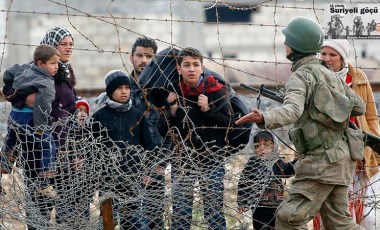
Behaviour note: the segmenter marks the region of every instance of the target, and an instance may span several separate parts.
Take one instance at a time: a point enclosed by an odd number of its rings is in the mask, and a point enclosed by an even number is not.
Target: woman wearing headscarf
[[[76,95],[75,87],[76,81],[75,74],[69,61],[73,52],[74,42],[72,35],[67,29],[60,27],[54,27],[47,31],[40,44],[47,44],[57,48],[60,52],[60,58],[59,67],[57,73],[54,77],[56,95],[52,105],[52,110],[50,114],[52,118],[53,122],[71,115],[75,113],[76,109],[75,105]],[[4,82],[3,93],[6,99],[11,102],[13,107],[21,108],[25,105],[31,106],[34,102],[35,94],[26,95],[15,91],[12,87],[14,77],[18,72],[23,70],[19,68],[12,68],[14,69],[9,69],[4,72],[3,80]],[[63,145],[64,137],[62,137],[60,128],[59,130],[55,130],[55,136],[59,146]]]
[[[47,44],[57,48],[60,52],[60,60],[58,72],[54,77],[55,83],[56,96],[52,108],[51,116],[57,120],[60,118],[66,117],[72,114],[76,111],[75,104],[76,93],[74,87],[76,83],[75,75],[71,65],[69,62],[73,51],[74,43],[73,37],[67,29],[60,27],[54,27],[47,31],[40,44]],[[14,74],[19,70],[15,69],[4,73],[4,84],[3,92],[7,100],[11,102],[16,107],[21,107],[23,104],[27,104],[33,102],[33,96],[24,95],[17,92],[12,88]]]
[[[364,72],[347,61],[349,54],[350,45],[348,41],[343,39],[325,40],[321,52],[321,59],[325,61],[328,66],[340,77],[362,98],[365,103],[366,109],[366,114],[359,116],[350,118],[350,121],[353,122],[362,130],[380,137],[380,130],[377,110],[372,90],[367,77]],[[351,200],[349,209],[357,223],[369,229],[379,229],[375,227],[376,221],[375,210],[369,202],[373,202],[368,198],[380,192],[380,186],[379,182],[380,176],[378,165],[380,161],[380,156],[370,147],[366,146],[364,152],[364,160],[358,161],[354,178],[350,191]]]
[[[59,69],[56,75],[54,77],[56,94],[54,102],[53,100],[51,115],[53,122],[67,117],[75,113],[76,109],[76,92],[74,87],[76,83],[76,79],[70,61],[74,46],[74,41],[71,33],[67,29],[60,27],[54,27],[47,32],[40,44],[47,44],[51,45],[55,47],[59,50],[61,55],[60,58]],[[61,146],[64,142],[66,132],[61,133],[61,128],[58,128],[55,133],[58,146]]]
[[[62,27],[53,27],[47,31],[40,44],[47,44],[56,48],[60,53],[60,60],[57,74],[53,76],[56,94],[52,106],[52,110],[50,115],[53,122],[66,118],[75,113],[76,109],[75,98],[76,100],[76,92],[74,87],[76,83],[76,79],[70,61],[74,45],[73,35],[66,29]],[[5,71],[3,77],[4,84],[3,93],[6,99],[11,102],[14,109],[22,109],[27,106],[32,107],[35,100],[36,94],[22,94],[12,88],[14,77],[24,70],[24,65],[16,65]],[[35,195],[32,194],[31,199],[35,204],[40,213],[48,219],[50,219],[50,214],[53,207],[53,201],[56,197],[56,191],[49,186],[48,190],[38,190]],[[53,131],[53,137],[56,142],[57,150],[63,145],[67,131],[63,125],[61,126],[56,126]],[[38,165],[31,164],[26,161],[25,165],[27,177],[27,185],[32,183],[38,178],[37,171]],[[7,136],[5,145],[7,150],[11,150],[16,144],[16,132],[10,128]],[[30,220],[35,213],[33,214],[36,210],[26,210],[26,216],[28,225],[28,229],[35,229]],[[30,146],[26,149],[33,149],[33,143],[26,143]],[[33,120],[25,121],[25,125],[33,123]],[[47,224],[50,222],[46,221],[40,224]],[[25,155],[34,155],[33,153]]]

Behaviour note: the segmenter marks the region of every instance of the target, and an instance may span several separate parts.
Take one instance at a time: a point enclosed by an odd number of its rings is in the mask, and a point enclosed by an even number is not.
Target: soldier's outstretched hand
[[[249,122],[258,123],[264,123],[264,119],[260,110],[256,109],[252,109],[254,110],[250,113],[242,117],[235,122],[236,125],[238,125]]]

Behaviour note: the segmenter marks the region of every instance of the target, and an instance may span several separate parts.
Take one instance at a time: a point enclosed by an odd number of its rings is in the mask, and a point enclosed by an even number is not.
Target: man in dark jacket
[[[174,143],[177,149],[173,154],[172,161],[172,198],[173,204],[172,229],[190,229],[191,225],[193,200],[193,190],[195,182],[199,181],[201,194],[203,199],[204,215],[209,229],[226,229],[226,223],[223,208],[223,202],[224,188],[223,179],[225,172],[223,159],[225,155],[223,148],[227,145],[226,140],[228,129],[233,122],[232,108],[228,99],[226,88],[211,75],[204,81],[202,74],[204,68],[202,54],[195,48],[185,48],[179,54],[177,70],[180,76],[180,81],[174,85],[173,91],[167,96],[168,109],[163,121],[159,123],[160,132],[165,135],[169,128],[173,133]]]
[[[160,116],[160,111],[156,108],[145,98],[144,91],[139,84],[139,78],[141,73],[157,52],[157,45],[154,40],[146,37],[138,37],[132,47],[132,52],[130,55],[130,60],[133,66],[133,70],[131,74],[131,98],[133,106],[143,112],[148,124],[154,146],[157,147],[154,152],[153,162],[151,162],[154,166],[154,172],[150,173],[153,180],[146,188],[147,195],[145,201],[144,207],[149,223],[149,229],[164,229],[164,212],[166,205],[161,204],[165,199],[165,169],[168,163],[166,150],[170,149],[171,143],[169,138],[163,138],[160,134],[157,128],[157,124]]]

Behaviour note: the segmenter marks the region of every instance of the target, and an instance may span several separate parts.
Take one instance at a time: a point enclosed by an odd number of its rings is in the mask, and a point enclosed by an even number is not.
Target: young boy
[[[294,174],[293,164],[294,162],[287,163],[278,158],[279,156],[277,142],[277,138],[268,130],[264,130],[256,133],[253,138],[253,144],[252,148],[255,155],[251,156],[242,173],[238,186],[238,196],[237,200],[239,208],[238,209],[239,213],[246,212],[251,206],[253,223],[254,229],[275,229],[275,213],[276,209],[283,199],[284,191],[284,186],[282,183],[281,178],[288,177]]]
[[[57,73],[60,56],[60,52],[55,48],[49,45],[40,45],[35,49],[34,56],[34,60],[33,64],[16,65],[7,70],[15,73],[19,72],[14,79],[13,87],[18,93],[27,94],[37,93],[33,108],[26,106],[19,108],[13,107],[10,116],[10,123],[15,123],[14,125],[10,124],[8,137],[6,141],[6,145],[8,149],[13,148],[16,143],[16,134],[14,129],[20,125],[19,131],[25,135],[25,142],[35,142],[34,149],[33,159],[24,159],[34,161],[38,159],[40,162],[36,164],[36,167],[31,166],[30,169],[35,169],[37,174],[48,177],[51,173],[49,168],[55,157],[56,148],[55,143],[47,129],[49,124],[49,114],[52,108],[52,103],[55,97],[55,89],[53,76]],[[34,164],[33,162],[27,162],[27,164]],[[33,136],[26,133],[34,133]],[[42,156],[38,156],[40,150]]]
[[[209,229],[226,229],[226,221],[223,208],[224,186],[223,179],[225,174],[224,161],[224,153],[217,152],[227,145],[226,137],[228,128],[234,121],[232,108],[228,98],[226,88],[212,76],[208,76],[205,82],[203,76],[204,67],[202,53],[195,48],[187,47],[180,51],[178,55],[178,63],[177,70],[181,80],[173,85],[173,90],[167,97],[168,106],[167,113],[159,124],[159,131],[164,137],[169,129],[172,129],[179,138],[183,138],[182,144],[187,146],[173,154],[172,167],[172,198],[173,214],[171,218],[172,224],[171,229],[175,230],[191,228],[194,199],[193,189],[197,181],[201,187],[200,192],[203,201],[204,217]]]
[[[102,144],[107,148],[104,154],[110,154],[106,156],[99,156],[106,161],[104,167],[109,169],[99,192],[113,192],[128,199],[128,203],[124,200],[115,200],[117,205],[121,201],[120,205],[116,208],[123,222],[121,224],[122,229],[140,229],[144,228],[143,213],[140,212],[141,207],[140,192],[142,188],[142,182],[147,184],[150,178],[146,176],[139,176],[144,174],[144,166],[143,157],[141,149],[135,147],[142,146],[144,150],[152,150],[154,147],[148,124],[142,112],[133,106],[130,98],[131,88],[131,80],[122,70],[112,70],[106,74],[105,78],[106,90],[106,94],[103,94],[102,98],[98,97],[98,102],[104,102],[106,105],[94,113],[92,117],[94,125],[92,129],[95,138],[102,138]],[[119,162],[112,162],[116,157]],[[113,167],[110,165],[116,165],[119,167]]]

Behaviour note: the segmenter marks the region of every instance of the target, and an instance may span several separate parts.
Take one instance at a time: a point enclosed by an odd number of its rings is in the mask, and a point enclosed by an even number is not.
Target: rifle
[[[259,89],[249,86],[243,83],[239,83],[241,87],[254,91],[259,94],[258,100],[259,102],[260,95],[269,98],[278,102],[283,103],[284,99],[284,93],[280,92],[273,91],[264,87],[264,84],[261,85]],[[373,149],[376,153],[380,154],[380,137],[364,131],[361,132],[365,135],[364,136],[363,140],[365,144],[365,146],[368,146]],[[349,127],[355,129],[355,130],[359,130],[359,129],[353,122],[349,122]]]

